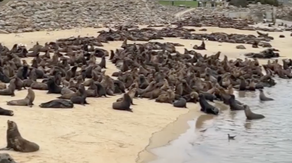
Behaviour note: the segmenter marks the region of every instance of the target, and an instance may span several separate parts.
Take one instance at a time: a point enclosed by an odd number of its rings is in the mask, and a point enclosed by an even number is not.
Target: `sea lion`
[[[112,105],[112,108],[115,110],[120,110],[133,112],[132,111],[131,107],[130,109],[132,99],[131,98],[129,95],[130,94],[125,93],[123,96],[123,100],[118,102],[114,102]]]
[[[23,138],[22,137],[18,129],[17,124],[13,121],[8,120],[7,123],[8,126],[7,131],[7,144],[6,148],[2,148],[1,150],[8,150],[13,149],[14,151],[23,152],[35,152],[39,150],[40,149],[39,145],[33,142],[31,142]]]
[[[201,93],[204,97],[205,99],[212,102],[217,99],[216,96],[210,93],[204,92],[205,93]]]
[[[180,98],[179,99],[174,101],[173,104],[174,107],[183,108],[187,108],[186,103],[187,103],[186,99],[185,99],[182,97]]]
[[[217,115],[219,114],[219,110],[215,107],[211,105],[206,101],[205,97],[201,94],[199,94],[199,103],[201,107],[201,111],[206,113],[207,114],[212,114]]]
[[[48,92],[46,93],[49,93],[60,94],[62,89],[59,85],[57,85],[55,81],[55,77],[50,77],[47,81]]]
[[[33,102],[35,98],[35,94],[33,90],[30,88],[29,87],[28,92],[27,96],[23,99],[17,100],[12,100],[7,102],[7,105],[20,106],[28,106],[32,107],[33,104],[34,106]]]
[[[86,92],[85,88],[83,84],[80,84],[78,88],[78,94],[74,96],[71,97],[70,100],[72,103],[77,104],[86,105],[84,104],[89,104],[86,100],[87,95]]]
[[[261,119],[265,118],[265,116],[260,114],[253,113],[250,109],[249,106],[245,105],[244,104],[244,109],[246,117],[248,120],[252,120]]]
[[[239,104],[235,99],[235,96],[234,95],[230,95],[229,103],[230,109],[230,110],[234,111],[235,110],[244,110],[244,106]]]
[[[53,100],[43,103],[42,103],[38,106],[41,108],[73,108],[74,106],[74,105],[71,101],[62,99],[55,99],[57,100]]]
[[[22,88],[26,89],[26,88],[22,80],[16,76],[15,77],[15,85],[17,90],[21,90]]]
[[[0,82],[0,91],[2,89],[6,89],[7,87],[5,83]]]
[[[275,99],[267,97],[266,97],[262,89],[259,89],[260,92],[259,97],[260,101],[272,101]]]
[[[40,90],[48,90],[48,87],[46,83],[43,83],[34,81],[35,82],[31,82],[33,83],[29,86],[33,89]]]
[[[0,115],[9,116],[13,116],[14,114],[15,113],[11,110],[8,110],[1,107],[0,108]]]
[[[61,95],[70,94],[70,93],[74,93],[75,92],[70,89],[66,87],[63,87],[61,90]]]
[[[204,40],[202,40],[202,42],[200,46],[196,45],[193,46],[193,49],[198,50],[206,50],[206,48]]]
[[[135,105],[133,102],[133,98],[135,97],[137,92],[137,88],[134,88],[130,89],[127,93],[130,97],[131,99],[130,103],[131,101],[131,105]],[[118,99],[117,98],[116,102],[120,102],[123,101],[123,97],[122,97]]]
[[[13,80],[10,80],[10,83],[7,89],[0,90],[0,95],[9,96],[15,96],[15,92],[14,94],[16,88],[15,83],[15,79],[11,79]]]

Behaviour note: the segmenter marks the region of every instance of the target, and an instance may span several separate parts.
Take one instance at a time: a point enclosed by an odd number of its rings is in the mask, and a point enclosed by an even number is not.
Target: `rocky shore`
[[[165,24],[174,20],[174,14],[180,11],[184,10],[184,8],[173,7],[169,6],[165,7],[160,5],[156,2],[150,1],[146,3],[142,1],[132,0],[119,1],[105,0],[84,0],[80,1],[72,0],[65,0],[61,1],[57,0],[44,1],[14,0],[2,7],[0,15],[0,29],[11,33],[26,32],[43,30],[64,29],[69,29],[79,27],[98,27],[103,25],[118,24],[126,25],[129,24]]]
[[[183,25],[190,24],[202,16],[219,16],[223,15],[228,16],[233,13],[237,12],[248,13],[246,18],[260,19],[264,12],[271,9],[271,7],[266,5],[257,5],[249,6],[249,8],[239,8],[231,6],[227,7],[205,8],[197,8],[183,15],[178,21],[175,15],[186,10],[185,8],[170,6],[161,6],[157,1],[127,0],[122,1],[104,0],[84,0],[80,1],[76,0],[52,0],[48,1],[22,0],[12,0],[5,5],[1,7],[0,20],[0,33],[13,33],[28,32],[44,30],[68,29],[86,27],[95,27],[119,25],[150,25],[175,23],[179,21],[188,20],[189,22],[184,21]],[[291,9],[285,6],[277,9],[277,17],[289,19]],[[254,28],[249,28],[250,22],[239,22],[237,24],[245,29],[254,30]],[[210,25],[210,20],[207,22],[196,22],[204,25]],[[217,26],[216,23],[212,22],[212,26]]]

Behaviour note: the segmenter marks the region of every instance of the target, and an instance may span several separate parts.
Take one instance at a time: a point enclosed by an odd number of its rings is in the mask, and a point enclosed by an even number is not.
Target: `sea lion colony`
[[[148,28],[137,29],[118,28],[117,30],[101,31],[98,37],[100,39],[108,41],[122,41],[126,39],[133,41],[147,41],[155,39],[163,39],[163,37],[174,37],[191,40],[206,40],[222,42],[234,43],[238,43],[251,44],[253,48],[258,48],[259,46],[266,47],[272,47],[269,41],[273,40],[274,38],[268,35],[259,32],[257,36],[253,35],[235,34],[228,34],[221,32],[215,32],[210,34],[204,33],[192,33],[196,29],[187,29],[182,26],[179,26],[175,28],[164,28],[160,29]],[[196,49],[199,50],[204,50],[202,49]]]
[[[242,30],[258,30],[270,32],[280,32],[284,30],[282,30],[273,28],[269,28],[255,27],[249,25],[255,25],[255,22],[250,19],[237,19],[226,17],[223,15],[214,15],[210,16],[204,16],[198,17],[200,16],[194,17],[190,16],[184,19],[185,20],[178,21],[174,23],[173,24],[185,26],[200,27],[211,27],[228,28],[232,28]],[[287,24],[284,29],[285,30],[290,31],[292,27],[288,27]]]
[[[98,37],[82,37],[62,39],[42,45],[37,43],[31,49],[15,44],[11,50],[0,44],[1,59],[0,78],[1,83],[9,83],[8,87],[2,87],[0,95],[15,96],[15,90],[27,89],[28,95],[23,99],[7,101],[7,105],[32,106],[35,98],[34,89],[41,90],[60,95],[57,99],[41,103],[38,107],[45,108],[73,108],[75,104],[87,105],[87,97],[101,98],[118,94],[124,95],[112,104],[112,109],[132,112],[131,106],[135,98],[145,98],[152,99],[158,102],[171,104],[175,107],[186,107],[187,102],[199,103],[203,112],[218,115],[220,110],[207,102],[217,100],[229,105],[231,110],[244,110],[246,115],[247,119],[259,119],[265,116],[253,113],[249,107],[236,100],[233,94],[233,88],[242,91],[253,91],[267,87],[271,87],[276,84],[273,78],[276,74],[281,78],[291,78],[292,75],[290,69],[292,62],[284,60],[282,67],[277,60],[262,66],[267,74],[263,74],[257,59],[252,60],[244,59],[229,60],[227,56],[220,60],[220,52],[210,56],[204,55],[196,51],[185,49],[184,53],[177,52],[175,48],[181,44],[150,42],[143,44],[127,44],[127,38],[135,36],[138,40],[146,38],[153,39],[158,36],[162,37],[163,32],[159,32],[148,28],[144,34],[145,29],[129,34],[129,29],[123,28],[116,31],[111,30],[101,32]],[[120,49],[111,50],[110,54],[105,50],[97,47],[110,41],[118,40],[125,39]],[[117,66],[119,71],[113,73],[111,77],[105,73],[106,65],[106,56],[109,56],[108,60]],[[167,28],[160,30],[172,33],[188,31],[179,27],[177,28]],[[15,115],[12,111],[1,108],[1,115]],[[17,151],[27,151],[8,144],[13,140],[7,139],[8,147]],[[33,57],[31,65],[20,58]],[[13,126],[17,126],[15,122],[8,121],[8,131]],[[32,144],[33,148],[31,152],[40,149],[36,144]],[[101,57],[101,62],[96,62],[97,57]],[[13,143],[20,143],[18,137]],[[149,36],[150,31],[157,32]],[[206,46],[203,42],[200,47]],[[36,79],[42,79],[41,83]]]

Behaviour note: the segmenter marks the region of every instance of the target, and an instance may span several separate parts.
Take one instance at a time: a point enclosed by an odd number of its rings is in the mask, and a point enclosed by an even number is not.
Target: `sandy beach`
[[[42,109],[37,106],[43,102],[54,99],[59,95],[47,95],[45,91],[36,91],[36,99],[32,108],[7,106],[5,101],[23,98],[27,93],[26,89],[21,91],[16,91],[16,97],[7,97],[1,96],[0,102],[0,106],[7,109],[15,111],[15,117],[1,117],[0,122],[0,146],[6,146],[6,130],[7,126],[6,122],[8,119],[16,122],[23,137],[39,144],[41,149],[35,153],[27,153],[7,152],[19,163],[50,163],[54,162],[65,163],[123,163],[146,162],[150,154],[144,151],[155,147],[164,145],[179,136],[188,126],[185,122],[189,119],[203,115],[199,111],[198,106],[194,104],[188,104],[188,109],[181,109],[175,108],[168,104],[162,104],[146,99],[134,99],[133,113],[128,113],[116,111],[111,109],[112,104],[120,95],[109,98],[87,98],[90,105],[84,106],[76,105],[74,109],[63,110],[53,109]],[[21,33],[17,36],[14,34],[0,34],[0,42],[10,48],[16,43],[26,44],[28,48],[32,47],[37,40],[41,44],[61,38],[65,38],[73,36],[98,36],[97,31],[102,29],[85,28],[69,30],[46,32]],[[207,41],[206,44],[207,50],[201,52],[207,54],[213,54],[219,51],[231,58],[244,58],[243,54],[249,52],[259,52],[266,48],[253,49],[250,45],[245,45],[245,50],[235,48],[237,44],[223,43]],[[289,32],[269,32],[275,38],[271,43],[273,47],[280,50],[281,59],[291,57],[291,52],[289,48],[292,39]],[[172,42],[182,44],[186,46],[177,48],[180,52],[185,48],[190,49],[193,45],[202,43],[201,41],[191,40],[185,40],[174,38],[167,38],[159,42]],[[220,32],[250,34],[256,34],[256,31],[245,31],[232,29],[210,28],[206,27],[207,32]],[[104,49],[109,50],[119,48],[122,42],[111,42],[108,44],[104,44]],[[116,69],[114,65],[107,61],[106,74],[111,75]],[[168,128],[167,134],[162,134],[148,143],[153,134],[166,128]],[[283,34],[287,38],[279,38],[279,34]],[[184,115],[178,121],[177,119],[180,115]],[[260,62],[265,62],[268,60],[263,60]],[[173,124],[169,128],[169,124]]]

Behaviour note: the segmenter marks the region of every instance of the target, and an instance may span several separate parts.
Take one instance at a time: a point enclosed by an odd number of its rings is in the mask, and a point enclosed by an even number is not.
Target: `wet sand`
[[[6,122],[8,119],[17,122],[21,133],[24,138],[34,141],[40,145],[41,149],[39,152],[23,154],[15,152],[9,152],[17,162],[43,163],[60,162],[64,163],[85,162],[91,163],[96,162],[118,163],[147,162],[154,156],[147,152],[156,147],[164,145],[175,139],[188,128],[186,122],[201,115],[198,106],[194,104],[188,104],[188,108],[191,110],[188,114],[188,109],[181,109],[175,108],[168,104],[160,104],[148,99],[135,99],[134,101],[137,105],[133,105],[134,114],[116,111],[111,109],[111,103],[121,96],[117,95],[111,98],[88,98],[89,105],[85,107],[76,105],[74,109],[68,110],[41,109],[37,106],[43,102],[51,100],[59,95],[47,95],[45,91],[36,91],[36,98],[34,108],[6,106],[6,101],[25,97],[27,90],[17,91],[15,97],[7,97],[1,96],[0,102],[0,106],[15,111],[15,117],[1,117],[0,122],[0,146],[6,146]],[[0,42],[10,48],[16,43],[22,43],[30,47],[37,41],[41,44],[61,38],[66,38],[72,36],[98,36],[96,32],[101,29],[89,29],[72,30],[48,32],[36,32],[19,34],[20,38],[14,34],[4,34],[0,35]],[[247,49],[241,50],[235,48],[236,44],[213,42],[206,42],[207,50],[200,52],[208,54],[213,54],[219,51],[232,58],[243,57],[243,53],[254,51],[255,53],[265,48],[254,49],[249,45],[245,45]],[[281,49],[287,46],[292,39],[289,32],[284,33],[287,37],[284,39],[277,38],[280,33],[269,33],[276,38],[272,43],[274,47],[281,50],[281,55],[289,58],[289,50]],[[175,42],[183,44],[189,49],[195,44],[200,44],[201,42],[197,40],[185,40],[173,38],[162,40],[158,40],[162,42]],[[206,28],[210,32],[222,32],[256,34],[256,31],[241,31],[232,29]],[[104,44],[104,48],[108,50],[120,47],[121,41]],[[115,66],[108,62],[106,73],[110,75],[116,70]],[[178,50],[183,51],[184,47],[179,47]]]

